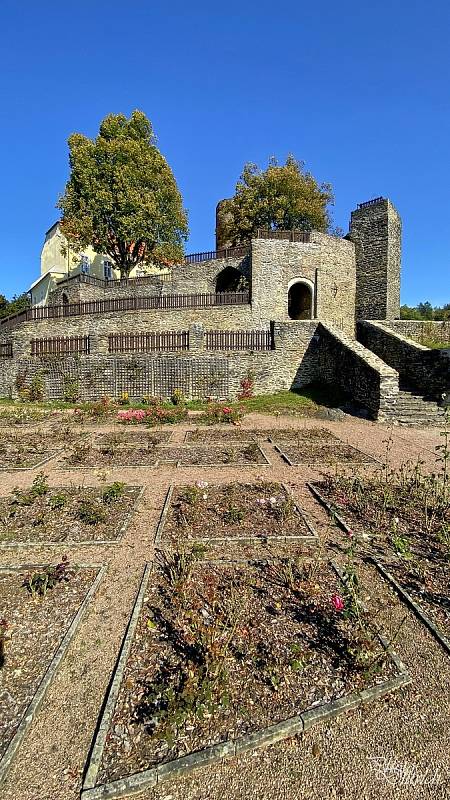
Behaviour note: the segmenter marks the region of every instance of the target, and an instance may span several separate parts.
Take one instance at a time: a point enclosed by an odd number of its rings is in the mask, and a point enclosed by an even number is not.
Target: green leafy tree
[[[237,184],[234,197],[224,201],[222,205],[220,237],[222,241],[228,240],[232,245],[238,245],[249,240],[258,228],[281,229],[294,229],[328,231],[331,223],[328,207],[334,200],[331,184],[319,184],[311,174],[305,170],[303,163],[289,155],[284,165],[280,165],[275,158],[271,158],[266,169],[262,170],[255,164],[247,163]]]
[[[20,296],[15,296],[9,301],[4,295],[0,295],[0,318],[3,318],[19,312],[29,307],[30,303],[29,295],[23,292]]]
[[[92,140],[77,132],[69,137],[70,163],[71,173],[63,196],[57,203],[62,212],[62,229],[74,252],[80,252],[90,244],[97,252],[107,255],[120,271],[122,277],[128,276],[133,268],[142,263],[151,263],[161,266],[179,262],[183,256],[183,245],[188,233],[187,216],[183,208],[181,195],[170,167],[156,145],[151,123],[143,112],[134,111],[128,120],[124,115],[109,115],[102,121],[97,138]]]

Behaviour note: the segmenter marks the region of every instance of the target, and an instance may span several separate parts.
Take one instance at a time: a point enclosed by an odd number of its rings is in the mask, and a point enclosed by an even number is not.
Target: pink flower
[[[232,409],[229,407],[223,407],[222,411],[223,411],[224,414],[227,414],[232,413]]]
[[[340,595],[336,594],[331,597],[331,602],[333,606],[336,611],[343,611],[344,607],[344,601],[343,599]]]

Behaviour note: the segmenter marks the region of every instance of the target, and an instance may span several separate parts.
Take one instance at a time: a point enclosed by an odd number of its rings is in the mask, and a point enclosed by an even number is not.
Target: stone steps
[[[435,401],[426,399],[416,390],[402,387],[399,392],[395,405],[392,410],[391,418],[393,422],[399,425],[412,426],[439,426],[444,424],[445,420],[445,413],[443,408],[439,406]]]

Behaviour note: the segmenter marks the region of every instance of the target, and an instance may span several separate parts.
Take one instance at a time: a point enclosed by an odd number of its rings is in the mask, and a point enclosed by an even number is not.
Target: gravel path
[[[309,731],[303,738],[296,738],[200,771],[189,778],[176,780],[139,795],[144,800],[247,800],[266,800],[344,798],[348,800],[443,798],[450,797],[450,697],[450,661],[432,638],[394,596],[373,569],[364,568],[364,579],[370,595],[385,603],[380,622],[394,633],[405,616],[395,647],[413,677],[413,683],[396,694]],[[92,470],[77,474],[55,468],[55,461],[45,466],[51,485],[84,482],[87,486],[117,480],[145,487],[145,494],[123,540],[117,545],[98,546],[0,549],[0,565],[55,561],[65,552],[73,562],[107,564],[108,570],[12,767],[1,792],[1,800],[74,800],[79,797],[82,776],[101,706],[146,562],[152,559],[154,534],[169,483],[186,483],[202,479],[214,484],[226,481],[281,480],[290,485],[296,499],[308,513],[330,551],[341,538],[304,484],[335,468],[288,467],[267,442],[262,446],[273,465],[262,470],[240,466],[215,469],[165,467]],[[434,463],[434,447],[442,441],[438,430],[387,428],[363,420],[348,418],[341,422],[319,422],[343,440],[384,461],[388,439],[392,466],[419,458],[430,471]],[[245,418],[243,428],[317,427],[317,420],[250,415]],[[2,474],[2,495],[15,486],[28,486],[36,472]],[[171,443],[181,443],[188,425],[176,426]]]

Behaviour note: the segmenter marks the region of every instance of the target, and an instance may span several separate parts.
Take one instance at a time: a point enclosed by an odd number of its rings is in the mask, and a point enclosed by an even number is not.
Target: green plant
[[[160,551],[157,559],[160,567],[169,585],[173,588],[178,588],[187,581],[192,571],[195,562],[203,558],[205,551],[205,547],[198,544],[192,547],[190,551],[184,550],[175,551],[171,553]]]
[[[49,589],[54,588],[58,583],[67,582],[75,575],[75,570],[70,564],[67,556],[63,556],[62,561],[53,566],[51,565],[46,566],[41,572],[35,572],[30,574],[24,579],[23,586],[26,588],[33,598],[37,596],[44,597]]]
[[[79,392],[79,378],[65,374],[63,376],[63,391],[64,401],[74,403],[79,399],[80,390]]]
[[[106,515],[99,503],[88,498],[82,498],[79,502],[74,514],[76,519],[85,524],[90,525],[96,525],[106,521]]]
[[[171,398],[170,398],[173,405],[182,405],[185,401],[184,392],[180,389],[175,389],[172,393]]]
[[[57,493],[49,497],[48,504],[52,510],[60,510],[67,505],[67,496],[62,493]]]
[[[223,519],[226,524],[241,524],[245,517],[245,510],[234,505],[230,504],[227,509],[223,514]]]
[[[44,382],[43,377],[41,372],[39,372],[35,375],[34,375],[30,383],[29,392],[29,397],[30,401],[41,401],[44,396]]]
[[[412,558],[412,555],[409,542],[406,538],[398,535],[395,535],[391,537],[392,544],[397,555],[398,555],[406,559]]]
[[[41,471],[34,479],[29,490],[23,492],[16,488],[12,493],[14,498],[11,505],[32,506],[35,500],[48,494],[50,488],[47,482],[47,476]]]
[[[115,502],[124,494],[125,484],[121,482],[115,482],[105,488],[102,493],[102,501],[107,504]]]

